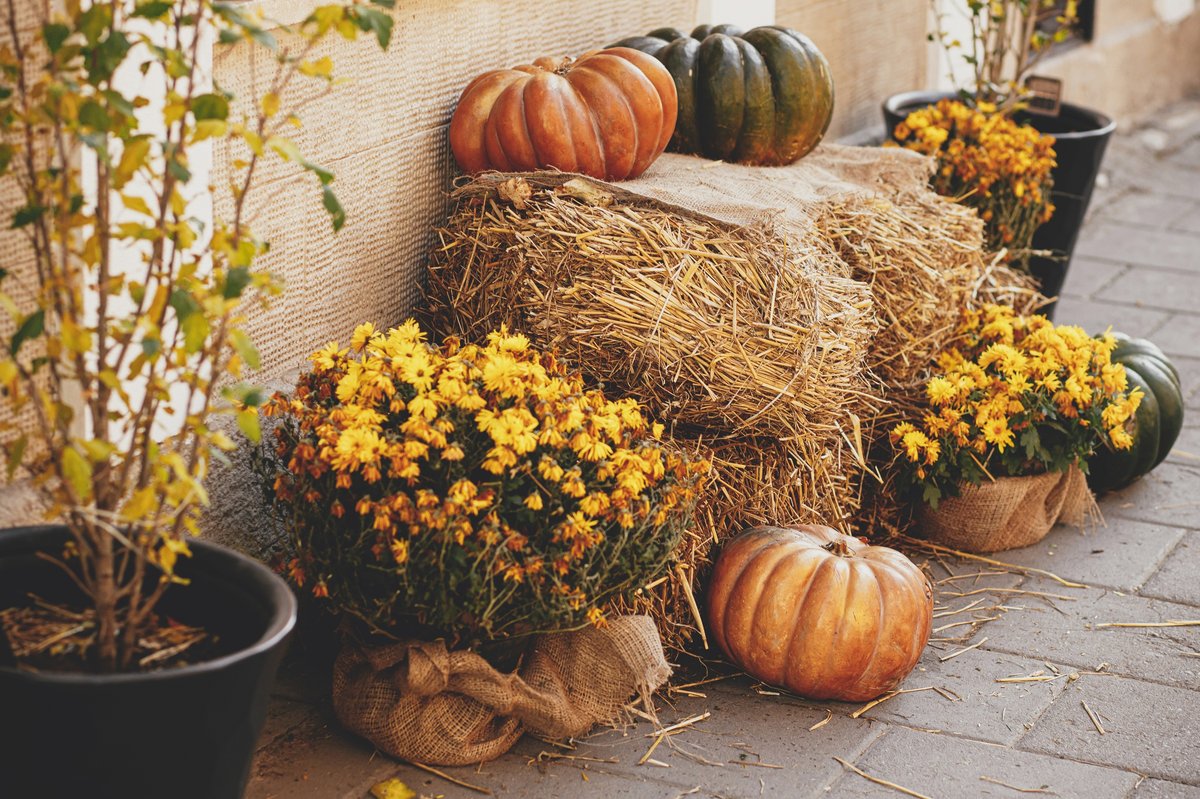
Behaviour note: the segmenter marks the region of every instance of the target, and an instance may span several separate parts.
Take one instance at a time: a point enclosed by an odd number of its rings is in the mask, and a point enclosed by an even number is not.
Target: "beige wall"
[[[1037,72],[1064,79],[1064,100],[1100,110],[1120,120],[1139,116],[1200,90],[1200,12],[1191,0],[1097,0],[1095,37],[1092,42],[1072,48],[1048,60]]]
[[[331,55],[338,74],[352,79],[330,96],[312,103],[302,112],[309,125],[295,136],[305,155],[337,173],[334,186],[347,212],[347,226],[336,236],[331,232],[314,178],[273,159],[250,201],[256,232],[273,246],[263,265],[283,274],[288,288],[268,313],[255,317],[250,328],[263,354],[264,378],[275,377],[298,365],[302,358],[331,339],[347,340],[355,324],[366,320],[386,326],[400,322],[417,301],[427,252],[434,243],[433,228],[445,215],[445,199],[453,173],[446,128],[461,88],[478,72],[524,63],[540,55],[573,54],[666,24],[690,26],[696,17],[695,0],[559,0],[551,4],[529,0],[412,0],[398,4],[391,48],[382,54],[372,41],[349,42],[335,36],[316,56]],[[243,47],[215,56],[215,81],[241,97],[253,96],[252,70],[251,50]],[[213,184],[226,185],[231,153],[217,152]],[[231,201],[224,191],[217,196],[216,215],[229,215]],[[270,64],[262,60],[253,65],[262,76]],[[266,10],[299,5],[272,2]]]
[[[929,49],[926,43],[928,0],[778,0],[776,5],[777,23],[809,35],[830,61],[836,92],[834,117],[828,136],[835,139],[867,128],[882,125],[880,105],[889,94],[921,88],[926,85]]]

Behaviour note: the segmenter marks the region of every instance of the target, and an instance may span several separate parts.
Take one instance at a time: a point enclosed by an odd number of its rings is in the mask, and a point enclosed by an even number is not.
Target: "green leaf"
[[[132,17],[138,17],[150,19],[156,19],[161,17],[171,10],[172,4],[161,0],[150,0],[152,1],[138,4],[132,13]]]
[[[235,349],[241,359],[250,369],[255,370],[260,369],[260,356],[252,341],[246,332],[242,330],[234,330],[229,334]]]
[[[174,309],[177,317],[182,320],[195,314],[200,311],[200,306],[188,291],[181,289],[176,289],[172,291],[169,300],[170,306]]]
[[[329,185],[323,187],[323,205],[330,215],[333,228],[335,232],[340,231],[345,222],[345,213],[338,199]]]
[[[42,30],[42,35],[47,47],[52,54],[57,53],[66,39],[70,36],[71,31],[66,25],[53,23],[43,25]]]
[[[366,7],[358,7],[358,23],[360,28],[365,31],[370,31],[374,33],[381,48],[386,50],[390,41],[394,20],[390,15],[377,9]]]
[[[261,430],[257,408],[247,408],[237,412],[237,423],[240,430],[252,443],[257,444],[261,442]]]
[[[107,131],[110,126],[110,120],[106,111],[99,103],[94,100],[88,100],[80,106],[78,114],[79,122],[96,130]]]
[[[199,95],[192,100],[192,111],[196,120],[202,120],[211,119],[224,120],[228,119],[229,107],[228,100],[219,94],[208,93]]]
[[[111,23],[111,13],[110,8],[107,4],[97,3],[91,6],[77,18],[77,30],[83,33],[89,45],[95,45],[104,31]]]
[[[62,459],[62,468],[65,479],[74,490],[75,494],[83,501],[87,502],[91,498],[92,488],[91,482],[92,478],[92,467],[82,455],[72,446],[64,449]]]
[[[0,144],[0,176],[6,174],[11,163],[12,158],[14,154],[14,149],[10,144]]]
[[[226,274],[223,289],[223,295],[225,299],[232,299],[240,297],[245,289],[252,281],[252,276],[249,269],[243,266],[230,267]]]
[[[7,479],[11,482],[17,469],[20,465],[27,447],[28,441],[28,434],[23,434],[7,447]]]
[[[16,229],[29,224],[39,219],[46,209],[38,205],[26,205],[14,212],[12,219],[11,228]]]
[[[175,158],[172,158],[167,161],[167,171],[180,182],[187,184],[191,179],[191,173],[184,165]]]
[[[10,345],[10,354],[15,357],[25,342],[42,334],[44,330],[44,309],[40,309],[25,317],[12,337]]]
[[[148,357],[155,357],[161,350],[161,340],[151,337],[142,338],[141,345],[143,353]]]
[[[110,32],[107,38],[94,49],[93,56],[88,63],[88,80],[93,85],[98,85],[110,79],[120,65],[131,48],[130,43],[123,32],[115,30]]]

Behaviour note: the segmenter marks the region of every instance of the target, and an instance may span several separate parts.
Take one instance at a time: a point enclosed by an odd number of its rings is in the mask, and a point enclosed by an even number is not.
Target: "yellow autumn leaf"
[[[150,207],[144,199],[138,196],[122,194],[121,199],[124,206],[127,209],[150,216],[154,215]]]
[[[261,107],[264,114],[268,117],[273,117],[278,113],[280,105],[280,98],[276,93],[270,92],[263,96],[261,103]]]
[[[225,120],[213,119],[204,119],[196,122],[193,135],[193,142],[199,142],[206,139],[224,136],[227,131],[227,124]]]
[[[74,447],[66,447],[63,452],[62,459],[63,476],[81,502],[87,502],[92,497],[92,467]]]
[[[391,778],[373,786],[370,791],[371,795],[377,799],[415,799],[416,793],[411,789],[402,781],[397,778]]]
[[[332,74],[333,64],[332,60],[328,57],[323,57],[311,62],[302,62],[297,69],[303,74],[307,76],[320,77],[328,77]]]

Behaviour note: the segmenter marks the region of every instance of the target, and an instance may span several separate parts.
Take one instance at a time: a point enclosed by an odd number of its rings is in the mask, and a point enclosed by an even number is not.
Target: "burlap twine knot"
[[[945,546],[969,552],[987,553],[1029,546],[1043,539],[1057,522],[1081,527],[1090,519],[1100,520],[1100,511],[1080,469],[1073,465],[1066,471],[1019,477],[1005,477],[977,485],[963,484],[960,496],[943,499],[935,511],[922,502],[918,516],[918,534]]]
[[[406,760],[443,765],[462,765],[494,759],[513,746],[525,730],[553,739],[584,734],[595,724],[617,720],[633,695],[647,697],[671,675],[654,622],[647,616],[614,616],[604,628],[589,627],[578,631],[539,636],[517,673],[501,673],[473,651],[448,651],[442,641],[407,641],[381,646],[365,646],[353,640],[346,640],[333,668],[333,702],[336,715],[347,728],[371,741],[384,752]]]

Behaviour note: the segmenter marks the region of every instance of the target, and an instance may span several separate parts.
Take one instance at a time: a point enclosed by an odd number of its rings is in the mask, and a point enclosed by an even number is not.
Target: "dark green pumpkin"
[[[776,26],[762,26],[746,32],[732,25],[700,25],[689,36],[674,28],[660,28],[644,36],[626,38],[612,46],[630,47],[655,56],[666,66],[676,82],[679,106],[678,121],[670,147],[675,151],[746,164],[777,165],[792,163],[816,147],[829,126],[834,102],[833,82],[828,63],[810,39],[796,31]]]
[[[1178,372],[1164,353],[1155,344],[1143,339],[1133,339],[1117,333],[1118,342],[1111,359],[1125,366],[1130,391],[1136,386],[1142,389],[1144,397],[1132,421],[1133,447],[1122,452],[1105,445],[1088,460],[1090,486],[1097,492],[1122,488],[1147,473],[1164,460],[1177,439],[1183,423],[1183,399]]]

